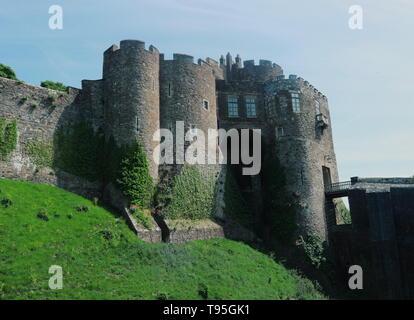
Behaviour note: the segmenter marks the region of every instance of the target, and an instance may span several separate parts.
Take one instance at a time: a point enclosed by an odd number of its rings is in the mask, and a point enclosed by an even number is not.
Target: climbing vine
[[[0,119],[0,160],[4,160],[16,147],[17,143],[18,130],[17,129],[17,122],[16,120],[12,120],[12,121],[6,124],[6,123],[5,119],[1,118]]]
[[[48,160],[52,159],[54,166],[74,175],[84,178],[90,181],[102,181],[108,183],[112,182],[121,190],[123,194],[131,203],[143,208],[148,208],[151,202],[154,189],[152,179],[149,172],[147,157],[140,142],[137,141],[131,145],[117,146],[113,136],[106,140],[101,131],[95,131],[93,127],[90,123],[86,122],[80,122],[68,128],[60,128],[57,132],[54,139],[54,156],[48,157]],[[41,149],[46,146],[36,145],[31,147],[32,154],[38,154]],[[46,158],[37,156],[38,163],[45,163]]]
[[[248,228],[251,228],[253,224],[253,216],[249,210],[246,202],[242,195],[239,187],[236,180],[233,175],[229,168],[226,174],[225,191],[224,195],[225,207],[224,209],[225,213],[234,218],[238,222],[242,225]]]
[[[286,187],[286,177],[284,168],[276,155],[269,153],[266,157],[263,166],[264,207],[265,217],[267,223],[270,228],[270,232],[274,237],[276,239],[282,243],[289,243],[293,238],[293,236],[297,228],[296,221],[296,204],[292,196],[288,191]]]
[[[214,215],[215,209],[215,179],[213,174],[202,174],[196,165],[184,165],[180,173],[174,177],[170,188],[171,192],[171,200],[164,209],[163,213],[166,218],[173,219],[181,218],[194,220],[210,218]]]
[[[54,139],[54,166],[74,175],[85,178],[90,181],[100,180],[103,175],[105,161],[104,146],[105,142],[103,134],[95,131],[89,122],[80,122],[68,128],[59,128]]]
[[[31,159],[34,164],[40,168],[47,167],[52,167],[54,162],[54,152],[52,143],[48,142],[39,141],[35,140],[36,141],[31,141],[27,144],[26,151],[28,155]]]

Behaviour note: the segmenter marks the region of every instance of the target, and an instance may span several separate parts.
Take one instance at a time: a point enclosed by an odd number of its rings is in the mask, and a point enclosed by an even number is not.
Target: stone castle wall
[[[298,217],[299,233],[315,233],[325,238],[326,236],[325,210],[324,206],[325,200],[324,183],[322,167],[330,168],[332,182],[338,182],[338,175],[332,137],[332,128],[330,122],[329,108],[326,98],[304,80],[293,75],[286,79],[279,77],[277,81],[270,82],[266,84],[267,103],[266,108],[269,120],[269,132],[275,137],[277,154],[282,164],[286,168],[286,172],[288,188],[296,195],[300,208]],[[293,112],[291,92],[298,92],[300,101],[300,113]],[[316,116],[321,113],[326,116],[327,126],[323,129],[319,127]],[[320,111],[316,112],[316,102],[319,102]]]
[[[0,178],[16,179],[58,186],[85,196],[95,196],[100,186],[99,182],[94,183],[52,168],[38,168],[28,154],[28,145],[32,142],[40,142],[53,145],[53,137],[59,127],[65,127],[77,122],[87,120],[99,125],[99,118],[93,110],[89,109],[89,104],[85,103],[80,89],[70,88],[68,93],[56,91],[3,78],[0,78],[0,118],[4,118],[8,121],[17,120],[18,138],[16,149],[3,161],[0,160]]]

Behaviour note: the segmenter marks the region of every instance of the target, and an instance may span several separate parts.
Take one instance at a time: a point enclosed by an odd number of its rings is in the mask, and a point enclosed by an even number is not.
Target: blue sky
[[[287,74],[297,74],[310,82],[328,97],[330,106],[338,165],[341,181],[353,176],[414,176],[414,98],[413,94],[414,48],[414,0],[352,0],[283,0],[226,1],[222,0],[65,0],[10,1],[0,0],[0,63],[12,66],[21,80],[37,85],[43,80],[59,81],[78,88],[82,79],[100,79],[102,70],[102,52],[112,44],[124,39],[139,39],[155,46],[169,58],[173,52],[187,53],[199,58],[211,57],[216,59],[229,51],[235,54],[239,53],[243,59],[269,59],[281,65]],[[352,30],[348,27],[349,7],[355,3],[364,9],[364,30]],[[62,6],[64,15],[63,30],[52,30],[48,28],[49,6],[55,4]]]

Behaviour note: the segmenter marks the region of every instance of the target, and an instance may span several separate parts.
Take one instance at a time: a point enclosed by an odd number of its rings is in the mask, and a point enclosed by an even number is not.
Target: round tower
[[[299,234],[305,235],[311,233],[316,234],[323,238],[327,236],[327,229],[325,207],[325,185],[338,181],[338,175],[331,128],[329,109],[326,97],[319,92],[306,81],[291,74],[287,80],[282,75],[275,81],[266,82],[266,108],[268,129],[270,134],[275,137],[275,146],[278,157],[286,170],[287,186],[294,196],[298,205],[297,223],[299,227]]]
[[[104,90],[105,128],[105,134],[108,139],[112,135],[119,146],[133,143],[137,138],[142,142],[150,165],[150,174],[156,180],[158,176],[158,166],[153,160],[153,151],[157,143],[153,141],[152,137],[155,131],[159,129],[160,112],[159,91],[159,51],[151,45],[147,51],[144,42],[136,40],[122,40],[119,48],[114,45],[104,52],[104,66],[103,70]]]
[[[186,132],[190,129],[201,129],[205,135],[207,145],[208,135],[208,129],[217,129],[216,100],[216,94],[215,77],[213,73],[213,67],[200,59],[196,65],[192,56],[181,54],[173,54],[173,60],[164,60],[162,54],[160,64],[160,93],[161,115],[161,128],[171,129],[173,133],[179,134],[176,130],[176,121],[184,121],[184,131]],[[216,166],[198,166],[204,170],[216,169]],[[190,142],[185,142],[184,148],[185,150]]]

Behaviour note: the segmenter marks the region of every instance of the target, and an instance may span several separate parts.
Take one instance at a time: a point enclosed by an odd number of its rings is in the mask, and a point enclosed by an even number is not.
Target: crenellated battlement
[[[127,51],[125,50],[145,51],[154,54],[159,54],[159,50],[154,46],[150,45],[148,49],[146,49],[144,41],[136,40],[121,40],[119,48],[115,43],[104,52],[104,55],[110,55],[120,50]]]

